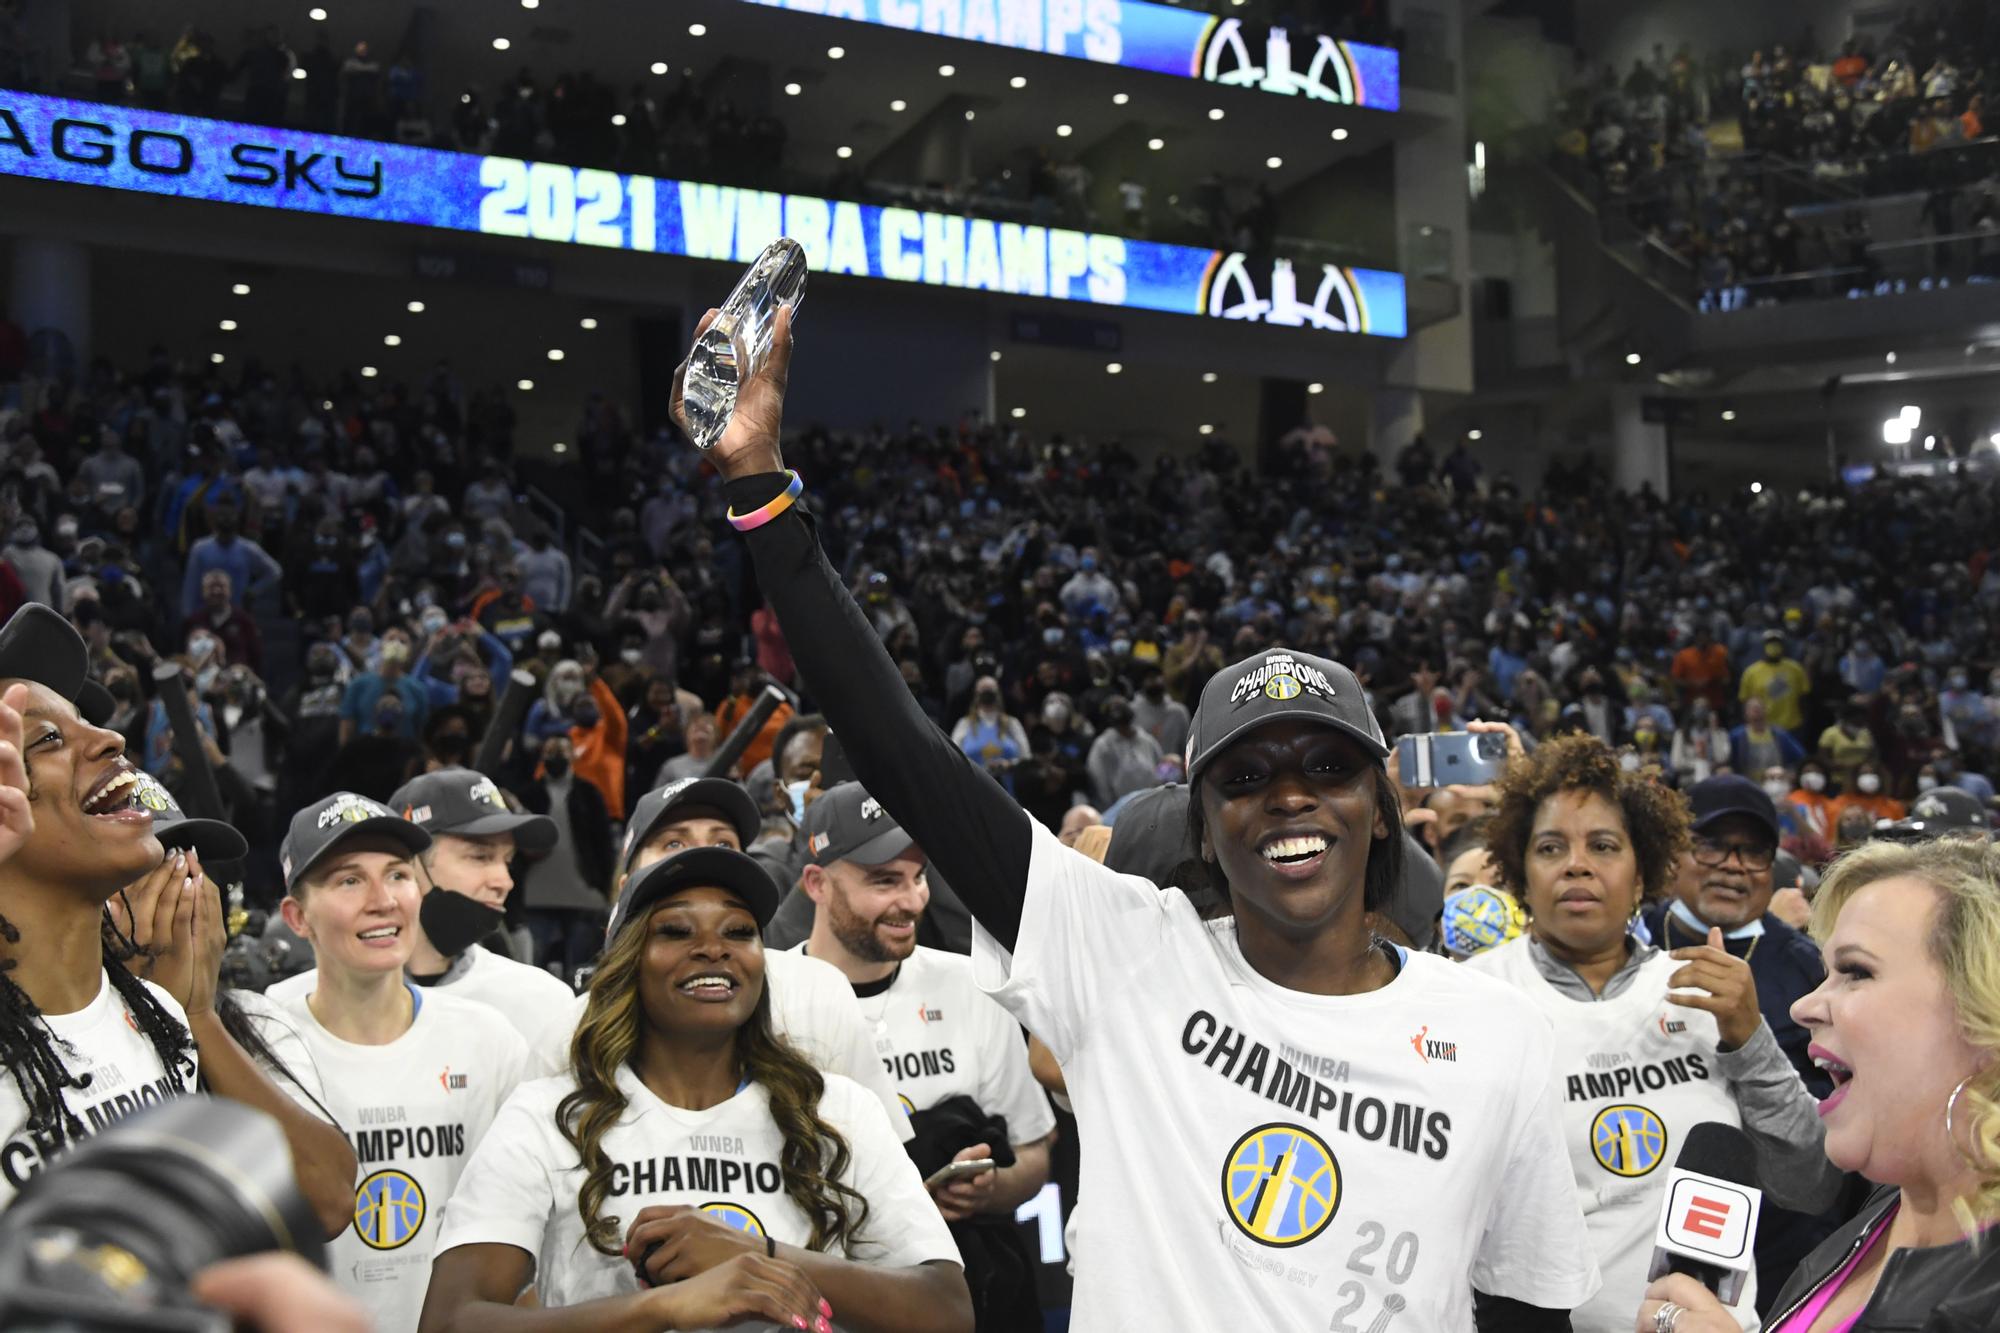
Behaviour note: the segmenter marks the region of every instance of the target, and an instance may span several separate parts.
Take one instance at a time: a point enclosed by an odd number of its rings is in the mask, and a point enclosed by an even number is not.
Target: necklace
[[[1670,943],[1672,934],[1676,928],[1686,929],[1670,911],[1665,913]],[[1763,937],[1761,933],[1752,938],[1752,942],[1742,957],[1747,965]],[[1695,937],[1694,944],[1697,947],[1706,944],[1705,937]]]

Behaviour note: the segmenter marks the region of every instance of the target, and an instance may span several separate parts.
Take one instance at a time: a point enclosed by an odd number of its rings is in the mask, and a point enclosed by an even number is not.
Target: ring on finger
[[[1682,1307],[1670,1301],[1662,1304],[1655,1314],[1653,1323],[1654,1333],[1673,1333],[1679,1318],[1684,1311]]]

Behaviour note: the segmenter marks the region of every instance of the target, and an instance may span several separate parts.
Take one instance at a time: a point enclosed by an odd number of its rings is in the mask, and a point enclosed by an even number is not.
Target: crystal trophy
[[[684,412],[695,446],[708,451],[722,438],[733,412],[741,384],[757,375],[769,355],[779,308],[790,306],[795,318],[803,297],[808,269],[801,245],[785,236],[770,244],[746,271],[690,354],[683,392]]]

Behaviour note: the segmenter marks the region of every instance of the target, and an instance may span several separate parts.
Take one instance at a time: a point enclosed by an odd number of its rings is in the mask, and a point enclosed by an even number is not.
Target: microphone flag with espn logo
[[[1753,1244],[1762,1193],[1755,1185],[1755,1153],[1742,1131],[1722,1123],[1704,1122],[1691,1127],[1668,1178],[1648,1281],[1676,1272],[1696,1277],[1725,1304],[1737,1304],[1754,1265]]]

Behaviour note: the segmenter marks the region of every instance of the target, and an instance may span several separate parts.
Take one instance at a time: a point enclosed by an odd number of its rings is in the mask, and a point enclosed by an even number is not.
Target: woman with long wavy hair
[[[564,1075],[523,1085],[501,1111],[463,1173],[446,1214],[421,1327],[425,1333],[711,1328],[746,1318],[828,1333],[836,1326],[859,1333],[964,1333],[972,1327],[970,1300],[950,1235],[874,1099],[848,1079],[820,1072],[772,1033],[760,933],[779,903],[778,887],[756,861],[727,847],[687,851],[638,871],[624,887]],[[532,1282],[542,1308],[520,1308],[514,1302]]]

